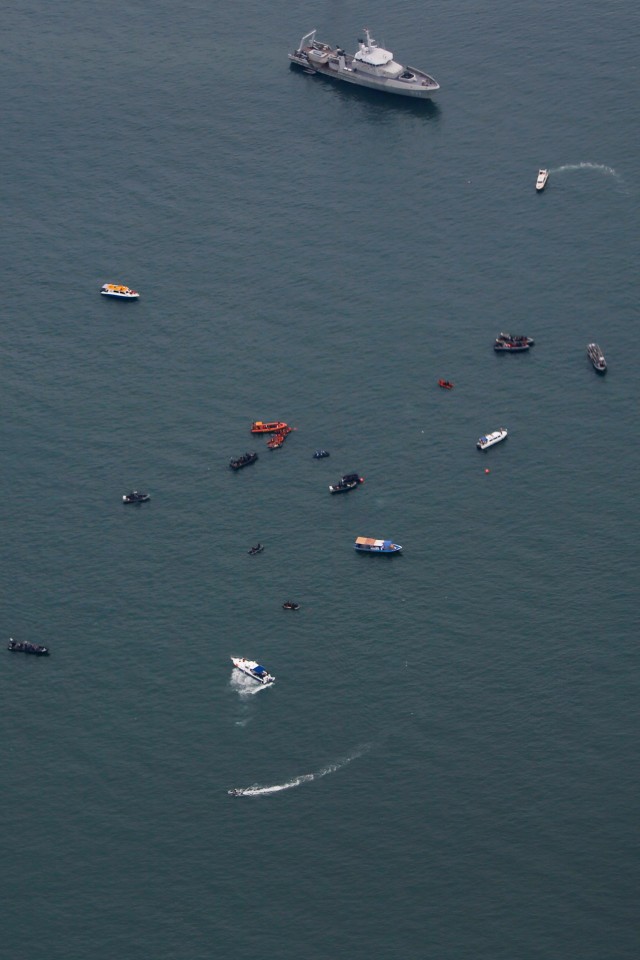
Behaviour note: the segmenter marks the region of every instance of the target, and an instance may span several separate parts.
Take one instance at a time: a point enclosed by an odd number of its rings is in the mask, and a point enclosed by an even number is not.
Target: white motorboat
[[[266,668],[255,661],[249,660],[245,658],[230,657],[234,667],[262,685],[266,685],[274,682],[275,678],[267,672]]]
[[[426,99],[430,98],[441,88],[433,77],[413,67],[406,67],[394,61],[392,52],[379,46],[366,28],[365,39],[359,39],[359,48],[353,56],[347,55],[343,49],[316,41],[316,29],[301,38],[298,49],[289,55],[290,62],[310,73],[318,73],[361,86],[403,96]]]
[[[503,428],[480,437],[477,442],[477,449],[484,450],[502,441],[507,437],[508,433],[507,428]]]
[[[141,295],[137,292],[124,285],[109,283],[105,283],[101,289],[101,295],[112,297],[128,299],[136,299]]]
[[[600,373],[605,373],[607,369],[607,363],[603,351],[597,343],[590,343],[587,347],[588,356],[596,371]]]
[[[541,192],[545,188],[549,175],[549,171],[546,169],[539,169],[536,184],[536,191]]]

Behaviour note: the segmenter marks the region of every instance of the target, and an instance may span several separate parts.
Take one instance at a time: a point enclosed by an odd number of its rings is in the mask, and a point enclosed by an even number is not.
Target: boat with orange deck
[[[281,447],[289,433],[292,432],[292,428],[286,425],[283,429],[276,433],[268,439],[266,444],[269,449],[277,449]]]
[[[100,292],[103,296],[125,299],[138,299],[140,295],[137,291],[133,290],[125,285],[110,283],[104,283]]]
[[[440,379],[438,380],[438,384],[441,388],[448,389],[453,389],[454,385],[453,383],[447,380]]]
[[[251,433],[279,433],[289,429],[287,423],[278,421],[270,422],[254,421],[251,426]]]

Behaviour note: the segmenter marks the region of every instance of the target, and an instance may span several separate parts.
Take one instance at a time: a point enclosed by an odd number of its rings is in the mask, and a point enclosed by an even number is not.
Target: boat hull
[[[358,552],[362,553],[380,555],[393,555],[402,552],[402,546],[398,545],[394,545],[393,548],[386,548],[364,547],[356,545],[354,549]]]
[[[297,67],[309,72],[316,73],[334,80],[343,81],[352,85],[395,95],[423,100],[431,100],[440,89],[439,85],[431,78],[433,85],[425,86],[414,85],[398,80],[386,79],[371,77],[361,73],[345,70],[331,68],[325,64],[310,63],[294,54],[289,54],[292,67]]]
[[[101,291],[101,295],[107,297],[120,299],[133,300],[139,299],[139,294],[123,294]]]
[[[402,546],[391,541],[373,538],[358,537],[354,543],[354,547],[357,552],[374,554],[379,555],[393,555],[402,552]]]

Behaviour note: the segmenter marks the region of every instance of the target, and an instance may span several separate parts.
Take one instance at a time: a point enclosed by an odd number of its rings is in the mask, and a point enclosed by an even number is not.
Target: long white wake
[[[624,183],[622,176],[613,168],[608,165],[590,162],[579,162],[581,163],[566,164],[550,170],[550,173],[557,174],[567,172],[574,172],[582,170],[589,170],[598,172],[604,175],[612,177],[622,186]]]
[[[255,784],[249,787],[230,789],[227,794],[236,797],[252,797],[269,795],[294,788],[306,783],[319,779],[340,769],[359,757],[370,748],[370,744],[366,744],[356,750],[348,756],[326,766],[316,772],[301,775],[281,784],[266,786]]]

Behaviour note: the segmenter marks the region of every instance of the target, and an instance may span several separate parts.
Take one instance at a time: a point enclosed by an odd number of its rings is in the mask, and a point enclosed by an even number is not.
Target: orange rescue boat
[[[284,429],[274,434],[267,442],[267,447],[270,449],[277,449],[282,446],[287,436],[293,429],[287,425],[285,425]]]
[[[438,380],[438,384],[441,388],[448,389],[453,389],[454,385],[453,383],[447,380],[440,379]]]
[[[279,421],[269,422],[256,421],[252,423],[251,430],[252,433],[279,433],[286,429],[289,430],[288,425],[284,422],[277,422]]]

